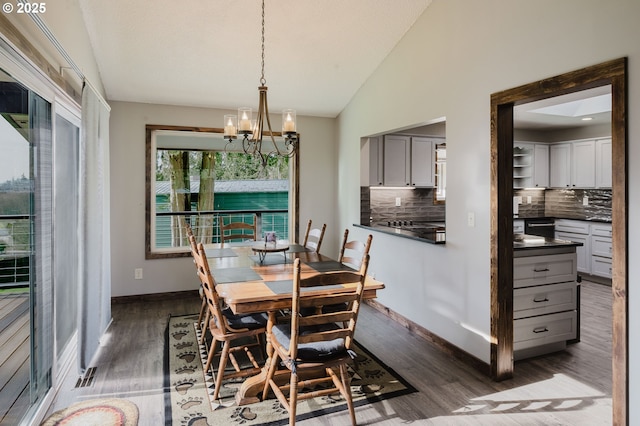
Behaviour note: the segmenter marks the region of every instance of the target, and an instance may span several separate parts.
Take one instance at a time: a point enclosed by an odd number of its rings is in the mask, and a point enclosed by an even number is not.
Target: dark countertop
[[[555,248],[568,248],[582,246],[582,243],[552,238],[547,238],[533,235],[519,234],[514,234],[513,246],[515,251],[522,250],[544,249]]]
[[[387,226],[379,225],[365,226],[367,225],[354,224],[355,227],[384,233],[423,242],[434,244],[445,244],[445,237],[446,235],[444,227],[435,227],[431,230],[410,231]]]
[[[573,218],[553,216],[524,216],[514,215],[513,219],[516,220],[521,219],[519,220],[536,219],[555,219],[557,220],[562,219],[580,221],[590,222],[603,223],[612,223],[611,218]]]

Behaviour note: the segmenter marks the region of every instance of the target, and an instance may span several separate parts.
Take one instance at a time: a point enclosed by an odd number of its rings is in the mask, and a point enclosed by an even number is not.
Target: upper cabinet
[[[369,186],[382,186],[384,183],[383,167],[384,167],[383,161],[384,157],[382,138],[374,137],[369,139],[369,177],[368,182]]]
[[[572,187],[579,188],[595,188],[595,141],[591,140],[572,143],[572,161],[571,163],[572,177],[571,181]]]
[[[545,188],[549,186],[549,145],[544,143],[518,142],[514,142],[514,157],[513,161],[514,167],[514,188],[518,189],[525,188]]]
[[[388,135],[384,137],[384,186],[410,186],[411,152],[410,137],[404,136]]]
[[[406,187],[433,187],[435,183],[435,146],[439,139],[422,137],[415,137],[400,135],[388,135],[384,137],[383,181],[385,186]]]
[[[597,188],[611,188],[612,184],[612,143],[611,139],[602,139],[596,140],[595,169],[595,179]]]
[[[601,188],[611,188],[611,170],[612,165],[611,156],[611,139],[607,139],[589,140],[554,144],[550,144],[550,157],[549,166],[550,186],[554,188],[574,188],[578,189]]]
[[[411,186],[420,187],[431,187],[435,186],[435,147],[438,141],[433,139],[420,137],[412,137],[411,142],[411,175],[410,180]]]
[[[571,145],[568,143],[552,144],[549,149],[549,179],[550,187],[557,188],[571,188]]]

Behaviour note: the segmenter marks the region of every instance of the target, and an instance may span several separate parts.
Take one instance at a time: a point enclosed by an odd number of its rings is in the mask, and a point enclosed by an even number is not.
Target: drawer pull
[[[542,299],[534,298],[533,301],[535,303],[539,303],[548,302],[549,300],[546,296]]]
[[[540,333],[547,332],[549,331],[547,327],[546,326],[542,326],[542,327],[535,328],[533,331],[533,333]]]
[[[537,272],[548,272],[549,270],[549,268],[539,269],[534,268],[534,270],[532,271]]]

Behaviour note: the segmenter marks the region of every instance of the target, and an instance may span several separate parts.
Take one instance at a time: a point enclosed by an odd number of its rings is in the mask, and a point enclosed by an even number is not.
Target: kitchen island
[[[577,261],[576,248],[582,243],[522,234],[514,234],[513,291],[514,337],[514,359],[521,359],[565,349],[567,344],[579,341],[580,291],[577,272]]]

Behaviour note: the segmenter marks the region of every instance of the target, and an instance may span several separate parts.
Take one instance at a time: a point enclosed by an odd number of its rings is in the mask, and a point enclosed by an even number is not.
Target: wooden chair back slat
[[[300,259],[296,259],[294,263],[293,295],[292,296],[291,337],[289,351],[291,357],[295,360],[297,353],[297,348],[300,343],[331,340],[340,337],[345,338],[345,345],[348,350],[353,339],[353,335],[364,288],[364,284],[370,256],[366,255],[363,260],[360,272],[340,271],[323,273],[304,278],[300,277]],[[324,285],[334,285],[336,284],[358,284],[348,293],[342,294],[341,300],[351,303],[344,304],[344,310],[338,312],[324,313],[319,313],[305,317],[299,315],[301,308],[301,287],[316,287]],[[300,328],[306,325],[322,326],[327,325],[335,328],[330,330],[315,332],[310,332],[307,328],[304,335],[299,334]],[[313,298],[317,305],[320,298],[323,305],[328,298],[321,295],[319,298]],[[335,301],[337,298],[330,298]]]
[[[256,215],[253,215],[253,223],[250,224],[242,222],[233,222],[226,224],[224,222],[224,218],[221,218],[220,227],[220,239],[222,246],[225,241],[234,240],[257,240],[257,219]],[[232,232],[238,230],[242,232]]]
[[[357,269],[361,268],[365,257],[368,256],[372,240],[372,235],[370,234],[364,243],[356,240],[348,241],[349,230],[347,228],[344,233],[343,240],[338,260],[345,265],[351,266]]]
[[[326,230],[326,224],[323,224],[322,229],[314,228],[312,230],[312,220],[309,220],[307,226],[303,242],[303,246],[310,250],[315,252],[319,252],[323,240],[324,234]]]

